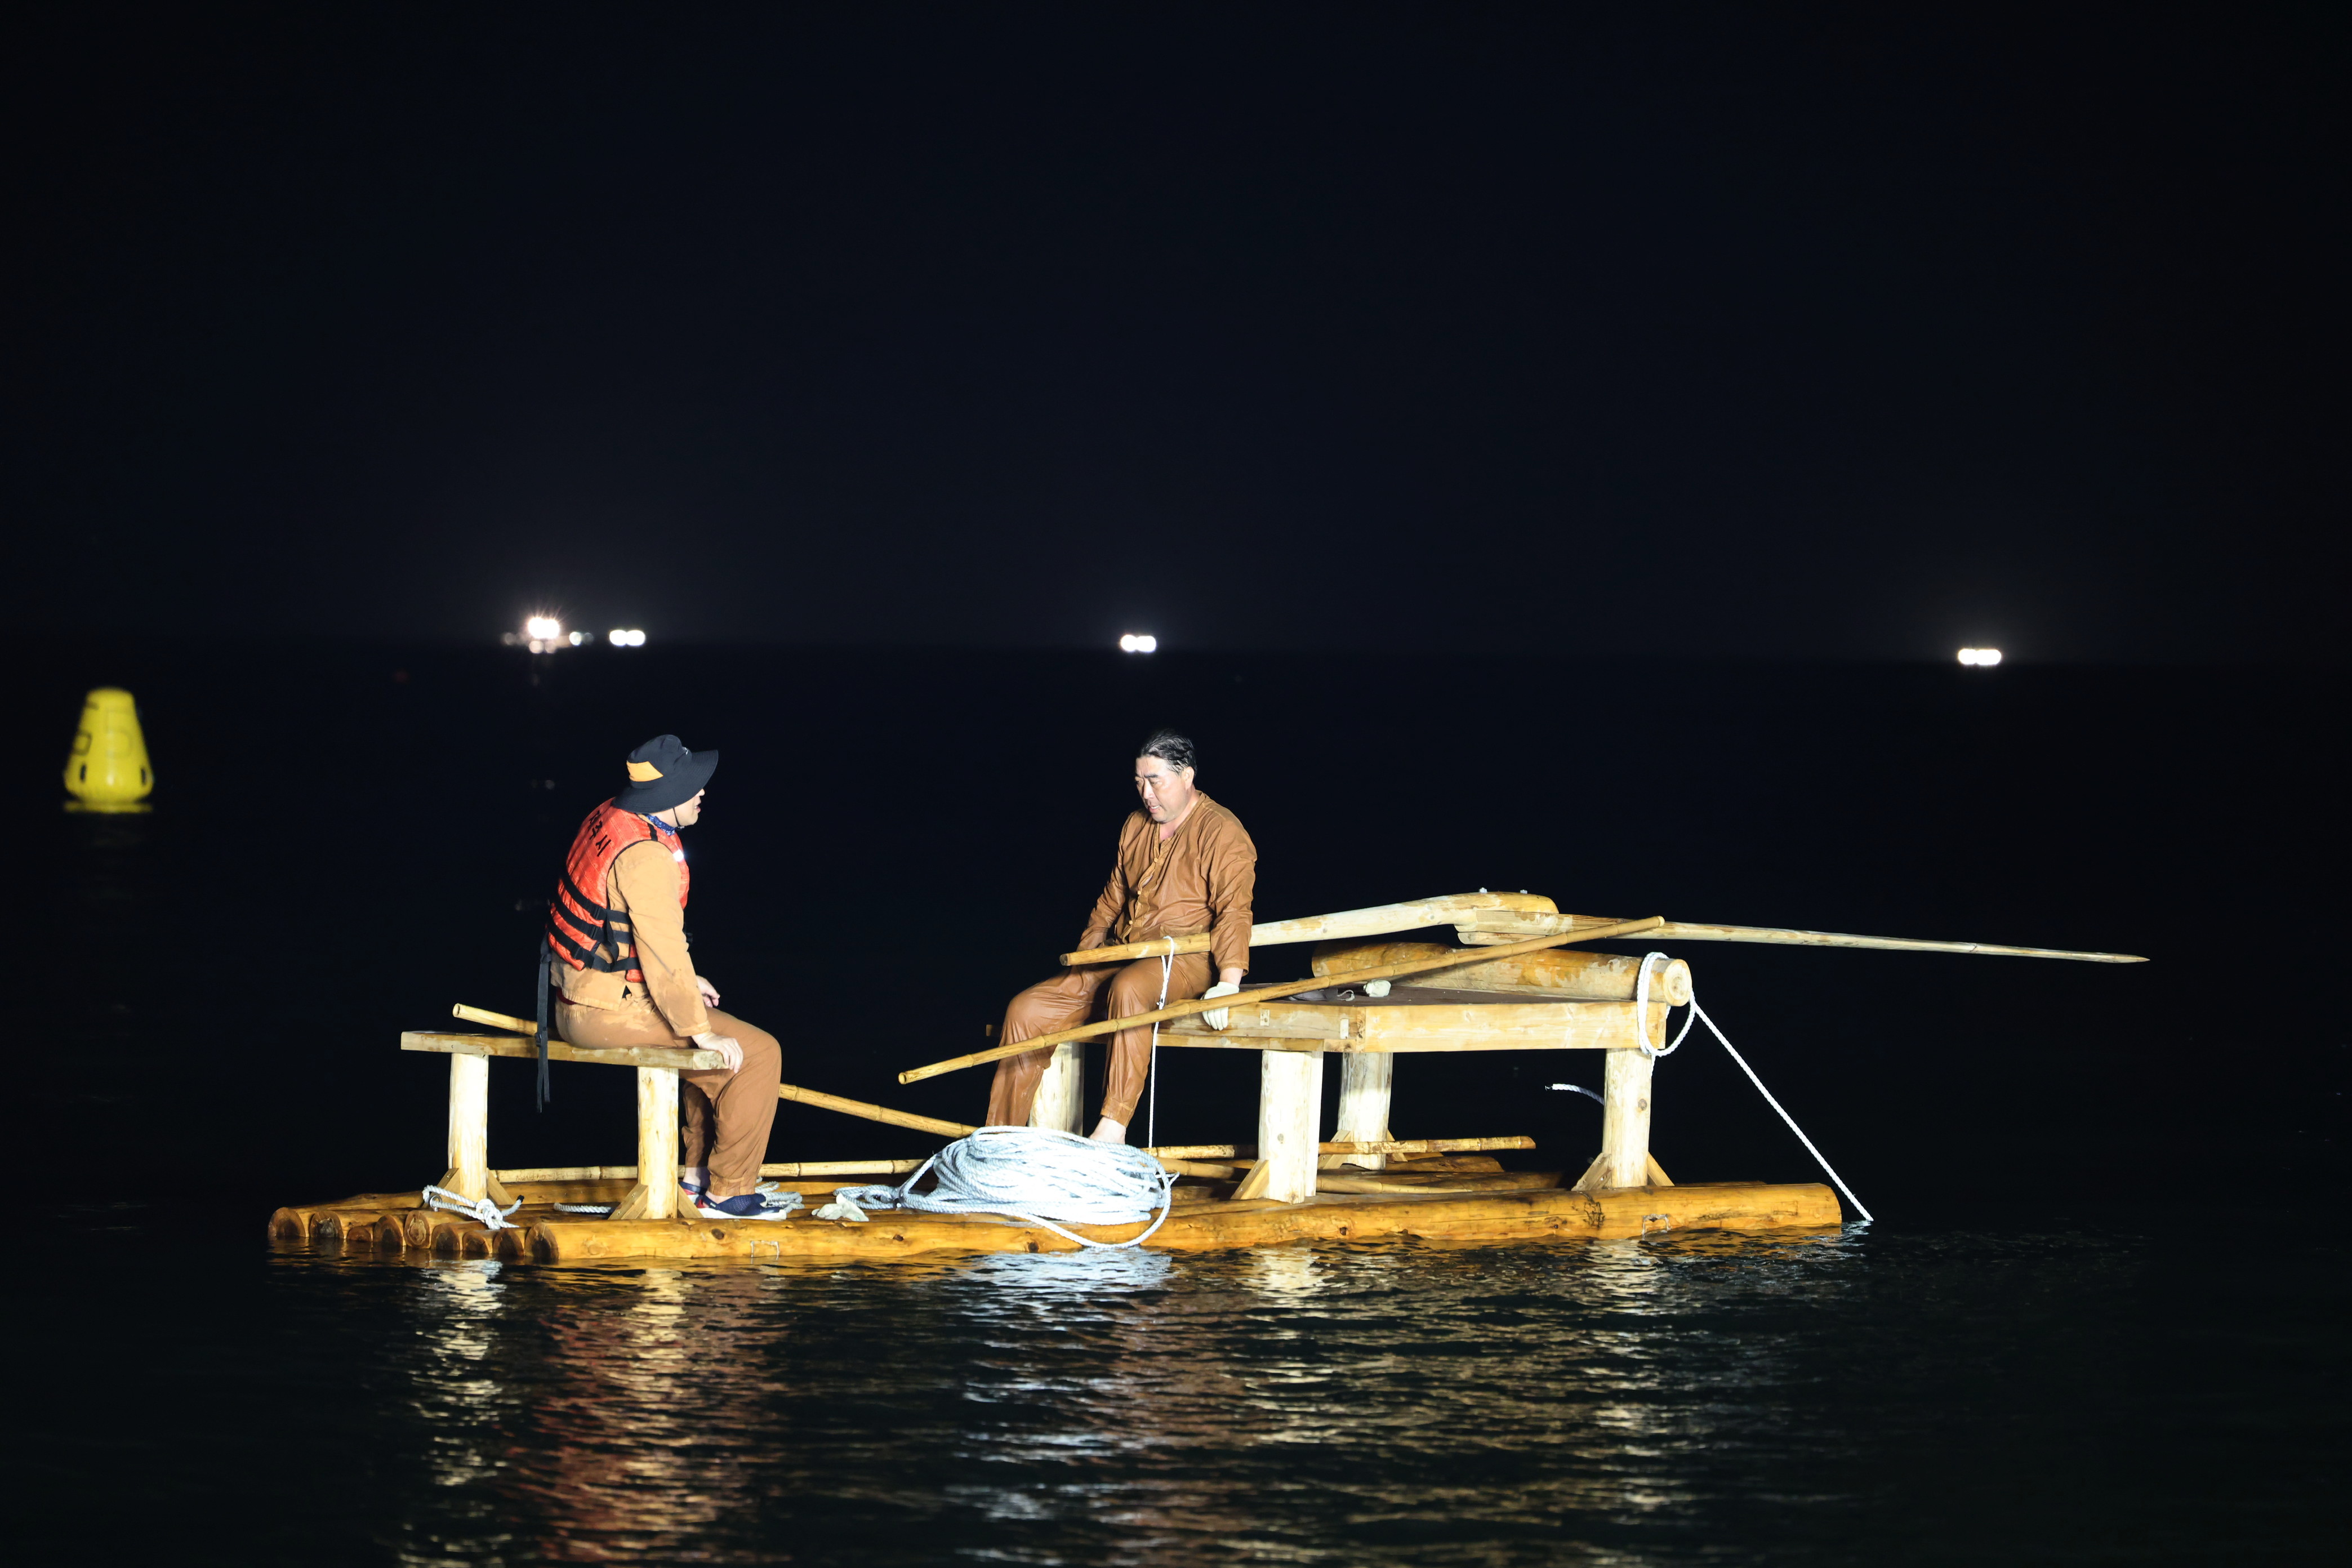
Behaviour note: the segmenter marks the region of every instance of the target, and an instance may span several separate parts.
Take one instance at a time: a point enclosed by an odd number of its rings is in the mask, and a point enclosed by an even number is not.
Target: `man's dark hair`
[[[1152,732],[1140,745],[1135,754],[1138,758],[1151,757],[1162,760],[1178,769],[1195,767],[1195,753],[1193,742],[1187,737],[1171,729],[1161,728]]]

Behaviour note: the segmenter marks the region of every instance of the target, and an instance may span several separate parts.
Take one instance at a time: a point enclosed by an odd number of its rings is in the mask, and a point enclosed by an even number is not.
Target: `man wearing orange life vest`
[[[778,1101],[782,1052],[774,1036],[717,1009],[719,994],[691,964],[682,921],[691,879],[678,830],[696,822],[719,752],[692,752],[673,735],[662,735],[637,748],[627,760],[628,784],[583,821],[551,905],[548,937],[562,981],[557,1019],[561,1037],[575,1045],[716,1049],[727,1061],[725,1068],[682,1071],[685,1147],[680,1180],[700,1214],[711,1218],[782,1219],[785,1215],[758,1193],[759,1176]]]
[[[1108,880],[1095,905],[1076,947],[1087,949],[1204,933],[1211,938],[1211,952],[1178,954],[1164,970],[1160,959],[1071,968],[1017,994],[1007,1008],[1001,1037],[1007,1045],[1076,1026],[1090,1018],[1133,1016],[1167,1001],[1234,994],[1247,966],[1256,859],[1254,843],[1235,816],[1194,787],[1194,748],[1190,739],[1163,728],[1139,747],[1134,781],[1142,806],[1127,819]],[[1147,1080],[1154,1032],[1149,1026],[1114,1036],[1097,1140],[1122,1142]],[[999,1059],[985,1119],[990,1125],[1026,1125],[1052,1051],[1042,1050]],[[1227,1026],[1226,1010],[1214,1008],[1201,1016],[1213,1029]]]

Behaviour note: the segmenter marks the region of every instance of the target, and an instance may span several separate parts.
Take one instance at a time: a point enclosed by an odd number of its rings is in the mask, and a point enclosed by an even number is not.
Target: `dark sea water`
[[[2347,1389],[2344,1028],[2338,672],[1496,663],[1448,648],[1415,659],[655,649],[526,657],[375,647],[19,647],[10,713],[33,761],[10,779],[30,909],[15,931],[27,996],[15,1080],[24,1194],[10,1296],[7,1554],[46,1563],[2268,1563],[2341,1560]],[[1574,910],[2136,951],[2138,967],[1692,944],[1700,997],[1879,1217],[1825,1236],[1686,1235],[1551,1248],[1297,1247],[1245,1253],[561,1270],[272,1250],[263,1223],[277,1205],[415,1186],[441,1170],[446,1067],[394,1047],[458,1002],[526,1011],[535,915],[563,846],[632,743],[662,730],[726,752],[693,853],[697,956],[739,1013],[779,1033],[791,1081],[965,1120],[978,1115],[983,1074],[897,1086],[896,1070],[962,1051],[1071,937],[1107,866],[1134,739],[1167,721],[1202,741],[1202,783],[1253,829],[1268,919],[1486,886],[1546,891]],[[1534,1134],[1543,1169],[1590,1157],[1598,1109],[1536,1086],[1598,1068],[1574,1054],[1404,1062],[1399,1135]],[[1654,1150],[1678,1179],[1812,1180],[1805,1152],[1703,1037],[1659,1068]],[[565,1067],[543,1116],[520,1064],[492,1070],[494,1165],[626,1161],[633,1151],[629,1075]],[[55,779],[83,689],[109,681],[139,694],[161,785],[149,816],[66,816]],[[1189,1051],[1164,1065],[1162,1142],[1249,1137],[1255,1059]],[[772,1159],[915,1154],[931,1141],[787,1104]]]

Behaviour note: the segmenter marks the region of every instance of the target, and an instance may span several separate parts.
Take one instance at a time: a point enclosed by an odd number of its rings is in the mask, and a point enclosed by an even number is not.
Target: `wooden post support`
[[[1596,1185],[1609,1189],[1646,1185],[1654,1059],[1637,1050],[1612,1050],[1605,1053],[1602,1147]]]
[[[1334,1142],[1381,1142],[1390,1141],[1389,1120],[1392,1093],[1394,1055],[1386,1053],[1346,1053],[1341,1059],[1341,1081]],[[1388,1156],[1383,1153],[1322,1155],[1318,1163],[1322,1170],[1352,1166],[1373,1170],[1384,1169]]]
[[[1034,1127],[1076,1132],[1083,1132],[1084,1043],[1071,1040],[1055,1047],[1037,1089],[1029,1124]]]
[[[1258,1136],[1259,1161],[1235,1193],[1235,1198],[1263,1198],[1284,1203],[1299,1203],[1315,1195],[1323,1061],[1322,1052],[1263,1051]]]
[[[471,1200],[487,1195],[488,1185],[487,1143],[488,1058],[485,1056],[450,1055],[450,1085],[446,1152],[448,1171],[440,1184]]]
[[[676,1217],[678,1189],[679,1130],[678,1126],[679,1079],[677,1069],[643,1068],[636,1068],[638,1128],[638,1184],[614,1211],[613,1218],[622,1218],[624,1209],[635,1209],[627,1217],[657,1220]]]

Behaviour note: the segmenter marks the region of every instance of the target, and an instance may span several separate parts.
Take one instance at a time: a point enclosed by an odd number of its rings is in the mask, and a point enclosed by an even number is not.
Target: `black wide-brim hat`
[[[628,784],[612,799],[615,808],[647,816],[683,804],[706,787],[719,763],[720,753],[715,750],[696,752],[684,746],[675,735],[663,734],[639,746],[627,759]]]

